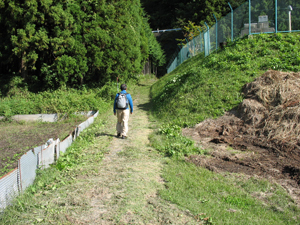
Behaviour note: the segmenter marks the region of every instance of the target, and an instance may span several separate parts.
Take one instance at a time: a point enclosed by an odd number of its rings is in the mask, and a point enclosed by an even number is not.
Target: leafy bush
[[[63,87],[54,91],[46,91],[38,93],[33,93],[23,89],[19,89],[20,91],[9,92],[8,96],[4,98],[0,99],[0,116],[8,117],[19,114],[28,114],[51,113],[56,113],[71,114],[79,111],[83,111],[98,110],[102,111],[106,110],[109,105],[109,103],[114,97],[115,93],[110,85],[106,85],[101,88],[87,89],[83,87],[81,90]]]

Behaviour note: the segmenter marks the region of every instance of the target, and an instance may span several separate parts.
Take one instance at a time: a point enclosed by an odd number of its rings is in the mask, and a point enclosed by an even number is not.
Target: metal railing
[[[151,32],[153,33],[160,33],[174,31],[178,31],[183,29],[179,28],[176,28],[174,29],[166,29],[160,30],[158,29]]]
[[[249,0],[246,2],[239,7],[233,10],[229,2],[228,4],[231,12],[219,20],[213,15],[216,21],[216,23],[210,28],[205,22],[205,27],[201,30],[199,35],[195,37],[174,54],[167,66],[167,72],[169,73],[186,60],[200,53],[204,53],[206,57],[212,52],[218,49],[221,45],[229,40],[233,41],[246,35],[251,35],[255,34],[268,33],[300,32],[300,0]]]

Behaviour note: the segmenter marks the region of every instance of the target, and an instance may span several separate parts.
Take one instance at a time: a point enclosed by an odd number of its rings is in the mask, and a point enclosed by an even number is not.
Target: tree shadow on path
[[[150,102],[145,102],[147,103],[139,104],[138,103],[137,108],[141,110],[145,111],[149,112],[147,111],[151,111],[152,107],[152,103]]]
[[[113,137],[117,137],[117,135],[114,135],[102,132],[103,133],[95,133],[95,137],[106,136]]]

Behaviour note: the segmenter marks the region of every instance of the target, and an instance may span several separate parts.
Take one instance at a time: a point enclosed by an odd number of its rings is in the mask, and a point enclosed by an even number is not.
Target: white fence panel
[[[98,115],[99,113],[99,112],[98,110],[93,116],[94,116],[95,119]]]
[[[53,143],[51,144],[46,148],[41,151],[38,156],[39,156],[39,167],[40,165],[42,169],[47,168],[48,168],[50,164],[54,163],[54,150],[55,144]]]
[[[6,175],[0,178],[0,212],[4,210],[11,202],[18,193],[18,170],[17,168],[15,169]]]
[[[93,123],[94,123],[95,117],[97,117],[99,113],[99,111],[97,111],[94,115],[90,117],[85,121],[78,125],[78,126],[75,130],[74,141],[76,138],[77,137],[78,137],[82,131],[88,127]]]
[[[37,146],[39,147],[35,147],[33,150],[35,155],[39,155],[38,154],[43,148],[43,146]]]
[[[24,190],[34,182],[36,176],[37,162],[38,164],[37,157],[38,159],[37,155],[34,154],[32,150],[30,150],[22,156],[19,160],[18,164],[20,181],[20,185],[21,191]]]
[[[87,127],[87,121],[84,121],[86,122],[81,122],[83,123],[79,124],[78,129],[78,137],[82,131]]]
[[[51,164],[55,162],[55,158],[58,159],[61,152],[65,152],[67,148],[71,146],[73,138],[71,133],[67,138],[62,141],[58,139],[51,144],[47,147],[44,145],[36,147],[26,153],[19,159],[18,163],[18,167],[14,170],[0,178],[0,213],[11,203],[14,198],[18,195],[19,191],[24,190],[34,182],[36,175],[36,170],[39,166],[42,168],[47,168]],[[98,116],[99,112],[98,110],[94,115],[89,117],[86,121],[82,123],[77,127],[75,129],[74,135],[74,139],[79,136],[80,132],[85,129],[94,122],[94,119]]]
[[[60,152],[65,153],[66,149],[71,146],[72,142],[72,135],[69,135],[69,136],[59,143],[59,148]]]
[[[87,120],[89,124],[88,126],[90,126],[94,121],[94,117],[93,116],[91,117]]]

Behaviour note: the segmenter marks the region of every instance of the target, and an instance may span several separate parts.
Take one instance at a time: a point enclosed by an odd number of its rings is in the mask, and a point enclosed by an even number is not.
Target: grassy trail
[[[154,122],[149,122],[148,112],[151,107],[150,103],[149,94],[151,84],[149,80],[142,84],[128,88],[128,92],[132,95],[134,102],[134,112],[130,117],[128,138],[124,140],[117,138],[115,129],[116,119],[111,110],[104,115],[100,115],[92,126],[87,129],[83,135],[89,135],[94,137],[81,146],[80,161],[75,166],[59,171],[53,168],[43,173],[36,181],[34,193],[30,190],[19,197],[14,205],[7,210],[0,222],[0,224],[169,224],[197,224],[192,214],[185,210],[181,210],[175,205],[160,198],[158,192],[165,188],[164,182],[160,175],[165,159],[149,146],[148,136],[152,131],[151,127],[155,126]]]
[[[134,112],[130,117],[128,139],[124,140],[112,136],[111,144],[108,147],[109,150],[102,161],[99,165],[99,171],[98,175],[88,180],[92,187],[87,194],[91,207],[86,211],[76,216],[76,221],[80,223],[91,224],[164,224],[168,223],[177,224],[184,224],[189,221],[192,225],[193,217],[179,210],[176,206],[164,201],[157,196],[157,192],[164,187],[164,183],[160,176],[163,163],[163,158],[153,149],[148,144],[148,136],[151,132],[151,123],[148,118],[147,113],[150,107],[149,98],[149,93],[150,85],[144,85],[137,86],[133,91],[129,88],[128,92],[132,94],[134,101]],[[107,122],[106,129],[102,135],[107,136],[115,135],[115,127],[116,117],[110,115]]]

